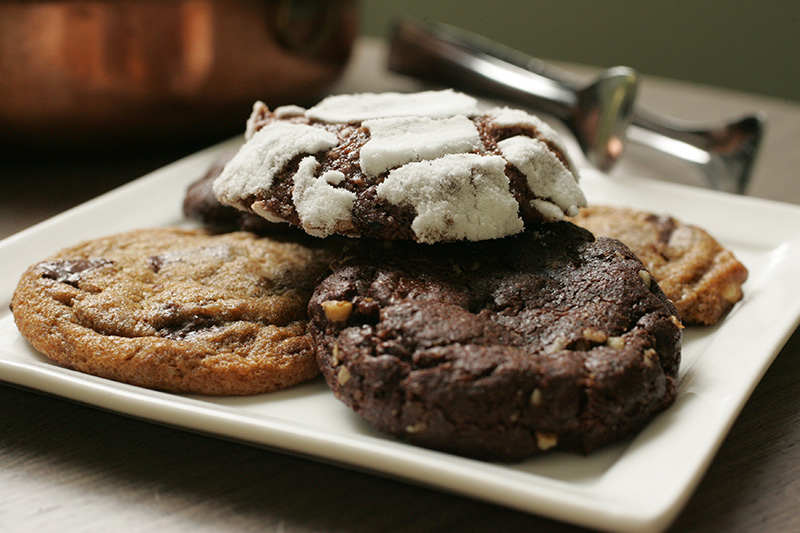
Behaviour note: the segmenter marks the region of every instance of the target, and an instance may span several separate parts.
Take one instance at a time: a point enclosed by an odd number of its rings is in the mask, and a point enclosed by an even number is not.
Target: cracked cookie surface
[[[584,453],[633,433],[674,401],[680,354],[681,325],[675,309],[630,250],[615,239],[596,239],[587,231],[567,222],[556,222],[514,237],[491,241],[426,245],[402,241],[363,241],[349,246],[314,292],[308,309],[322,373],[335,395],[376,428],[419,445],[479,458],[514,461],[555,448]]]
[[[214,236],[200,230],[154,227],[92,240],[66,249],[29,268],[22,277],[12,299],[12,309],[19,331],[38,351],[66,367],[126,383],[173,392],[224,395],[256,394],[297,384],[318,375],[305,310],[316,279],[324,272],[337,250],[322,240],[309,245],[258,237],[245,231]]]
[[[393,93],[342,95],[330,96],[309,109],[289,105],[272,110],[257,102],[250,118],[245,143],[214,182],[213,190],[220,202],[275,222],[288,222],[315,236],[338,234],[354,237],[411,240],[427,243],[492,239],[522,232],[526,225],[561,220],[586,203],[578,182],[578,173],[556,131],[537,117],[520,110],[501,108],[479,111],[476,98],[449,90],[405,94]]]

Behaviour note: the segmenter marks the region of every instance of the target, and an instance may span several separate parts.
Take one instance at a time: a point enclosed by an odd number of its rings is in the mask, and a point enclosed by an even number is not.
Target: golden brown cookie
[[[714,324],[742,298],[742,286],[748,275],[746,267],[704,230],[698,227],[682,223],[674,218],[628,208],[605,206],[593,206],[583,209],[572,221],[599,236],[616,238],[626,244],[645,264],[664,292],[675,303],[684,324]]]
[[[38,351],[66,367],[126,383],[173,392],[224,395],[256,394],[294,385],[317,376],[313,344],[307,329],[307,303],[318,276],[325,271],[336,250],[324,240],[310,245],[254,236],[246,231],[213,236],[201,230],[162,228],[144,229],[93,240],[68,248],[29,268],[22,277],[12,299],[12,309],[19,331]]]

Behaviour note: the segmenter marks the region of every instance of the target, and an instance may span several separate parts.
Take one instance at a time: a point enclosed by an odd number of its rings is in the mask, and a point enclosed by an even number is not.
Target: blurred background
[[[361,5],[361,32],[368,35],[386,36],[393,20],[404,15],[450,24],[485,36],[539,58],[589,64],[604,67],[623,65],[633,67],[641,73],[655,75],[800,101],[800,3],[795,0],[673,0],[666,2],[649,2],[638,0],[605,0],[601,2],[581,0],[537,1],[431,0],[364,0]]]
[[[223,139],[241,134],[254,100],[263,99],[271,106],[292,103],[309,105],[324,96],[345,69],[351,48],[359,37],[386,38],[396,20],[404,16],[450,24],[482,35],[541,59],[602,67],[625,65],[647,74],[800,102],[800,3],[795,0],[749,0],[673,0],[669,2],[561,0],[557,2],[458,0],[5,0],[0,3],[0,179],[4,192],[0,196],[1,237]]]
[[[238,132],[254,100],[263,99],[270,107],[287,103],[307,104],[320,98],[345,67],[352,44],[359,36],[388,37],[394,22],[404,16],[450,24],[477,33],[542,59],[580,63],[601,67],[626,65],[643,73],[800,101],[800,2],[793,0],[728,0],[649,2],[630,0],[536,2],[532,1],[438,0],[186,0],[73,0],[47,1],[13,0],[0,2],[0,146],[29,144],[80,151],[95,147],[165,146],[181,140],[207,144]]]

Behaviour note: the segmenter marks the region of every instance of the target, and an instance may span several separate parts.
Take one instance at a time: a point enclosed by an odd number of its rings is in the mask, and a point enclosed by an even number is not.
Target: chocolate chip
[[[84,259],[72,260],[64,260],[45,262],[39,264],[39,268],[42,272],[43,277],[56,280],[56,281],[70,285],[77,288],[83,272],[113,263],[112,261],[100,258],[89,260]]]

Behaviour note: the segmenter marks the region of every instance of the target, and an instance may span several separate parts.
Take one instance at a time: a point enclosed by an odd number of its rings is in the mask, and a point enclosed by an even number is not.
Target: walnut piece
[[[338,300],[328,300],[321,303],[321,305],[324,311],[326,319],[330,322],[346,322],[350,316],[353,306],[351,302]]]
[[[553,434],[545,433],[537,431],[535,434],[538,448],[543,451],[549,450],[557,445],[558,441],[558,436]]]

